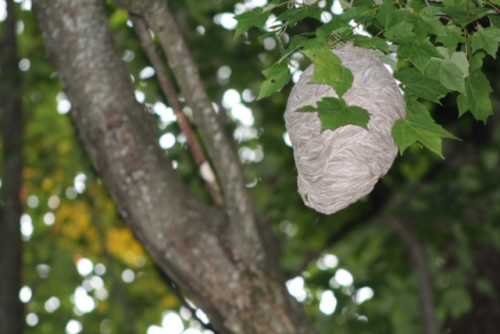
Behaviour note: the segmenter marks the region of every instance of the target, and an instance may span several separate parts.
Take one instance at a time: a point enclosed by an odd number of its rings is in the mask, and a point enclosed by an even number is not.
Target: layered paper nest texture
[[[395,121],[405,116],[405,101],[393,76],[383,63],[379,54],[372,50],[346,45],[333,51],[347,68],[351,70],[354,79],[352,87],[343,97],[348,105],[363,107],[369,112],[370,118],[367,129],[358,126],[348,125],[332,130],[322,130],[319,114],[312,112],[302,112],[298,110],[309,105],[314,105],[324,97],[338,97],[330,86],[311,83],[314,70],[314,65],[308,67],[293,88],[289,97],[285,114],[286,127],[291,140],[298,177],[298,190],[305,204],[323,214],[332,214],[350,205],[371,192],[378,180],[388,172],[397,154],[397,149],[391,133]]]

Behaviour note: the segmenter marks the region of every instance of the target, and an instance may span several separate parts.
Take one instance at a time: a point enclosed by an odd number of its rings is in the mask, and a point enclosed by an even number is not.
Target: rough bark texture
[[[159,84],[164,94],[167,98],[174,111],[178,124],[186,138],[187,143],[191,151],[193,157],[200,169],[200,174],[205,182],[213,201],[217,206],[221,206],[223,202],[220,192],[220,188],[217,182],[216,177],[209,162],[206,159],[204,151],[195,134],[186,115],[182,111],[182,105],[176,91],[174,83],[170,80],[162,60],[158,53],[150,32],[143,18],[132,16],[131,18],[144,50],[149,60],[155,69]]]
[[[225,135],[223,127],[204,88],[199,72],[177,22],[167,6],[167,2],[162,0],[118,0],[117,2],[131,13],[143,17],[152,31],[156,34],[164,51],[170,66],[188,103],[192,107],[194,120],[199,129],[211,159],[217,172],[224,195],[224,202],[226,206],[226,211],[231,221],[240,227],[231,232],[234,238],[243,237],[240,257],[258,258],[261,262],[266,259],[265,250],[260,247],[258,226],[255,221],[252,204],[245,189],[244,177],[239,159],[230,139]]]
[[[21,86],[18,68],[18,60],[16,37],[16,22],[13,0],[8,0],[7,5],[8,16],[5,23],[5,31],[0,59],[0,113],[2,128],[3,161],[2,172],[2,185],[0,192],[0,264],[1,271],[0,286],[0,333],[22,334],[24,323],[23,306],[19,299],[19,292],[21,285],[22,255],[22,244],[19,226],[19,221],[22,209],[20,197],[22,174],[22,142],[23,128],[21,98]]]
[[[194,109],[203,111],[196,118],[222,183],[227,206],[226,211],[206,206],[192,195],[179,178],[165,154],[158,146],[153,118],[135,101],[130,75],[114,49],[102,0],[36,0],[34,4],[38,19],[46,40],[49,53],[56,64],[68,95],[74,108],[71,112],[85,147],[118,206],[122,215],[162,269],[181,287],[196,304],[202,307],[219,333],[277,333],[288,334],[313,332],[303,320],[302,312],[294,306],[279,277],[277,268],[270,266],[269,256],[258,230],[251,205],[245,190],[240,165],[212,110],[199,106]],[[211,105],[201,86],[192,95]],[[148,15],[165,14],[163,7],[155,7]],[[184,69],[199,79],[192,66]],[[172,31],[173,27],[162,27],[164,33]],[[160,22],[161,17],[153,16]]]

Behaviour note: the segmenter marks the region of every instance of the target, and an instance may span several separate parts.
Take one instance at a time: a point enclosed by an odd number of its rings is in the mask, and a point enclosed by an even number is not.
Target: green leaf
[[[428,65],[429,61],[432,57],[440,57],[440,54],[434,46],[430,42],[426,41],[411,41],[400,45],[398,53],[398,56],[402,58],[406,58],[413,64],[423,73],[425,68]]]
[[[385,53],[391,52],[389,46],[384,39],[382,39],[378,37],[370,37],[358,35],[354,35],[353,41],[354,45],[366,48],[377,49]]]
[[[333,20],[328,23],[321,26],[317,29],[315,33],[317,39],[321,40],[327,43],[329,39],[332,35],[343,36],[347,36],[352,35],[352,28],[348,24],[349,21],[346,21],[344,17],[340,16],[342,17],[337,17]]]
[[[385,0],[381,7],[380,8],[376,16],[376,20],[380,23],[385,30],[386,30],[392,25],[393,25],[396,18],[395,14],[396,10],[393,0]]]
[[[257,99],[261,99],[269,96],[279,91],[289,82],[291,78],[291,74],[289,70],[288,66],[286,62],[281,62],[283,63],[278,63],[263,71],[264,76],[265,75],[266,79],[261,85],[259,94]]]
[[[426,76],[431,77],[435,76],[439,72],[441,65],[445,62],[451,63],[455,65],[459,69],[462,74],[463,78],[467,77],[469,74],[469,63],[466,54],[463,52],[453,52],[448,49],[441,47],[436,48],[445,59],[431,58],[429,63],[424,72]]]
[[[297,35],[292,38],[290,42],[284,51],[279,61],[280,62],[287,58],[295,52],[300,49],[307,48],[312,48],[321,47],[325,44],[316,38],[308,38],[301,35]]]
[[[287,21],[288,25],[293,26],[303,19],[308,18],[312,18],[320,21],[321,15],[321,11],[322,11],[319,7],[314,5],[306,6],[296,8],[292,8],[287,10],[278,16],[277,19],[281,21]]]
[[[404,86],[404,89],[406,93],[413,96],[422,98],[430,101],[437,102],[448,93],[448,90],[442,86],[440,82],[433,79],[424,75],[417,70],[412,68],[408,68],[400,71],[395,74],[396,78],[401,81]]]
[[[481,70],[483,66],[484,59],[486,55],[484,52],[478,52],[473,55],[471,60],[470,63],[470,71]]]
[[[465,85],[464,74],[460,68],[450,60],[446,60],[441,63],[439,74],[439,79],[442,85],[450,90],[459,91],[457,92],[465,93]]]
[[[457,104],[459,113],[459,117],[460,117],[468,111],[469,109],[467,98],[464,94],[460,94],[457,98]]]
[[[434,58],[431,58],[426,68],[425,67],[424,75],[430,78],[435,78],[437,74],[438,74],[440,70],[441,64],[443,61],[443,59],[432,57]]]
[[[425,8],[426,6],[426,4],[424,0],[416,0],[408,2],[407,6],[408,6],[414,10],[414,11],[418,12]]]
[[[450,61],[452,62],[462,71],[464,78],[468,76],[469,74],[469,63],[466,54],[463,52],[455,52],[450,56]]]
[[[352,86],[353,77],[351,71],[342,65],[341,60],[329,49],[325,47],[319,48],[312,48],[304,50],[304,54],[312,61],[315,67],[314,70],[313,82],[319,84],[325,84],[333,87],[339,97],[343,96]]]
[[[449,59],[451,56],[452,51],[451,51],[444,47],[435,47],[436,51],[440,54],[442,58],[447,59]]]
[[[500,15],[499,15],[495,13],[488,16],[489,19],[492,25],[496,27],[500,28]],[[499,5],[500,7],[500,4],[498,4]]]
[[[500,41],[500,28],[492,27],[488,27],[490,28],[480,29],[472,35],[471,41],[472,51],[475,52],[479,50],[484,50],[491,56],[495,59],[497,53]]]
[[[249,30],[254,27],[261,29],[263,29],[268,18],[270,14],[269,12],[265,11],[261,8],[255,9],[236,16],[235,18],[238,22],[235,33],[235,37],[237,38]]]
[[[328,129],[333,130],[348,125],[353,125],[367,128],[369,120],[369,113],[363,108],[356,106],[348,106],[343,99],[333,98],[335,97],[325,97],[318,102],[316,108],[312,106],[306,106],[300,110],[304,112],[318,112],[321,122],[323,130]]]
[[[465,42],[465,37],[463,33],[463,30],[456,26],[452,24],[448,24],[447,26],[443,26],[442,30],[437,34],[437,41],[441,43],[450,50],[456,50],[458,44]]]
[[[444,138],[453,139],[457,139],[456,137],[434,121],[428,110],[421,104],[413,100],[409,100],[407,107],[407,115],[406,119],[401,119],[396,122],[392,130],[393,136],[400,150],[401,155],[410,146],[418,142],[442,158],[442,141]]]
[[[445,7],[442,8],[443,12],[450,16],[459,26],[465,27],[469,24],[475,21],[480,19],[485,16],[493,13],[493,11],[482,7],[478,7],[468,0],[445,0],[443,3]]]
[[[445,27],[441,21],[440,22],[440,17],[443,13],[432,9],[436,9],[434,6],[428,7],[425,5],[426,7],[418,13],[414,20],[415,24],[415,31],[419,34],[419,38],[424,38],[428,35],[435,35],[437,36],[443,34],[445,31]]]
[[[416,35],[414,31],[413,32],[414,26],[411,22],[403,21],[393,26],[384,33],[384,36],[390,40],[396,42],[410,42],[415,39]]]
[[[459,114],[461,115],[470,110],[475,119],[486,124],[487,118],[493,114],[493,107],[490,95],[493,91],[487,78],[483,72],[477,70],[472,72],[466,82],[466,90],[465,95],[461,95],[458,100],[459,110]]]
[[[373,0],[367,0],[363,5],[362,1],[356,1],[359,3],[354,6],[344,6],[344,12],[340,15],[335,16],[334,20],[340,18],[346,22],[348,22],[351,20],[355,20],[356,22],[364,24],[368,22],[374,22],[377,11],[377,8],[373,6],[371,2]]]

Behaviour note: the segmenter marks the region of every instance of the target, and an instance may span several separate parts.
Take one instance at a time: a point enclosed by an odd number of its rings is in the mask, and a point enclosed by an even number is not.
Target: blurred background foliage
[[[272,225],[279,239],[281,263],[288,278],[287,286],[291,294],[304,305],[321,333],[395,333],[402,334],[421,333],[418,272],[410,257],[408,246],[384,223],[384,219],[394,219],[411,226],[426,251],[428,265],[432,273],[438,317],[442,333],[497,333],[500,326],[500,141],[499,120],[496,115],[486,126],[475,122],[469,114],[457,119],[457,107],[450,98],[434,111],[435,118],[461,138],[462,142],[446,142],[444,160],[414,146],[397,163],[368,198],[331,217],[322,216],[304,207],[296,191],[296,176],[291,149],[285,131],[283,117],[288,90],[262,101],[254,101],[262,76],[259,72],[277,59],[277,44],[273,37],[234,39],[234,14],[264,4],[266,0],[170,1],[171,5],[187,37],[208,91],[227,127],[233,134],[246,169],[248,183],[264,223]],[[109,333],[186,334],[207,333],[176,296],[143,249],[120,219],[114,205],[82,150],[70,118],[71,104],[64,95],[56,73],[46,57],[42,38],[34,20],[30,0],[17,0],[18,32],[21,59],[19,65],[23,80],[23,105],[26,116],[24,185],[22,195],[25,208],[20,227],[24,242],[24,279],[19,298],[26,304],[26,334],[79,333]],[[209,200],[170,107],[160,92],[154,71],[145,58],[126,13],[108,2],[109,20],[114,33],[117,50],[128,65],[135,83],[137,100],[158,117],[159,141],[183,178],[199,195]],[[486,72],[494,87],[494,104],[499,109],[500,63],[489,58]],[[5,17],[5,3],[0,0],[0,26]],[[335,4],[331,1],[324,1],[326,12]],[[202,310],[197,310],[198,319],[206,320]],[[296,59],[299,69],[302,58]]]

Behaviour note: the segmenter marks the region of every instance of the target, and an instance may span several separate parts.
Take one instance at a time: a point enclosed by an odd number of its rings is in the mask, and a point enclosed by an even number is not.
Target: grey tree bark
[[[171,162],[158,147],[154,119],[135,100],[129,73],[114,48],[103,0],[34,0],[34,6],[39,24],[44,34],[49,54],[57,67],[66,91],[74,107],[71,113],[86,149],[117,205],[123,217],[159,265],[194,302],[206,312],[218,333],[266,333],[289,334],[314,332],[303,316],[303,311],[294,304],[286,291],[278,267],[273,265],[273,255],[264,242],[264,236],[271,232],[258,225],[250,198],[245,190],[242,170],[237,157],[214,112],[183,40],[179,39],[180,33],[163,1],[136,1],[137,4],[152,4],[145,16],[147,22],[159,35],[166,51],[173,42],[180,52],[167,54],[170,63],[185,95],[194,109],[196,124],[199,128],[218,174],[225,197],[225,207],[221,209],[208,206],[197,199],[181,181],[171,166]]]
[[[253,210],[251,201],[245,189],[244,177],[240,163],[232,142],[224,133],[223,127],[213,108],[211,101],[207,95],[197,67],[173,14],[169,10],[166,1],[158,0],[117,0],[118,4],[133,14],[143,18],[153,32],[157,35],[171,68],[180,86],[182,92],[193,110],[194,122],[198,127],[218,175],[223,192],[226,211],[232,223],[230,229],[235,238],[244,237],[247,242],[243,241],[240,256],[254,258],[265,259],[264,251],[259,244],[259,227]],[[240,227],[233,231],[232,226]]]
[[[0,108],[0,120],[2,127],[3,160],[2,173],[2,186],[0,190],[0,267],[2,271],[0,282],[0,333],[21,334],[24,326],[23,306],[19,298],[19,291],[21,286],[22,256],[22,242],[20,233],[19,222],[22,209],[20,197],[22,178],[22,145],[23,127],[21,97],[21,85],[18,67],[18,56],[16,38],[16,21],[14,4],[13,0],[7,0],[7,11],[8,15],[5,24],[5,31],[0,56]]]

